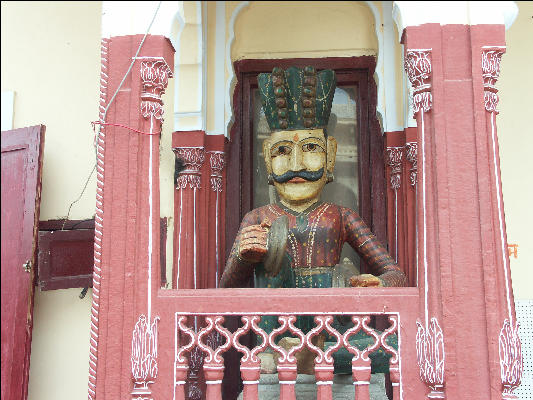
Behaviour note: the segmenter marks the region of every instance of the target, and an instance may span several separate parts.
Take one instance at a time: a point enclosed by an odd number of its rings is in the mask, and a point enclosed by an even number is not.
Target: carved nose
[[[302,160],[302,154],[301,150],[296,147],[293,152],[291,169],[294,171],[300,171],[305,170]]]

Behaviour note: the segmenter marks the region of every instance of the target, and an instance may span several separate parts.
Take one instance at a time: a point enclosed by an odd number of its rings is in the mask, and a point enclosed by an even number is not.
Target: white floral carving
[[[505,319],[499,337],[499,345],[500,365],[501,377],[503,388],[503,395],[510,395],[521,383],[523,368],[523,364],[521,347],[521,343],[518,334],[518,322],[513,327],[508,319]]]
[[[410,185],[414,187],[417,183],[417,151],[418,149],[417,142],[409,142],[405,144],[406,148],[406,159],[411,163],[410,174]]]
[[[141,61],[141,78],[142,82],[141,103],[141,110],[142,116],[146,119],[153,117],[163,123],[163,102],[161,96],[165,91],[169,78],[172,77],[172,72],[170,68],[164,60],[154,58]]]
[[[173,148],[176,158],[180,159],[185,167],[185,169],[179,173],[176,189],[180,190],[184,189],[188,186],[192,189],[201,189],[201,168],[205,160],[205,150],[201,147],[180,147],[178,148]]]
[[[210,159],[211,175],[210,179],[211,187],[212,191],[217,192],[222,192],[222,171],[225,165],[225,153],[218,151],[211,151],[210,154]]]
[[[157,361],[157,340],[158,333],[157,329],[158,325],[159,317],[154,318],[151,326],[147,320],[146,315],[141,314],[133,330],[131,359],[132,367],[132,373],[134,384],[133,395],[140,391],[145,392],[148,390],[148,384],[153,383],[157,377],[158,370]]]
[[[408,50],[406,54],[405,63],[405,69],[413,88],[413,108],[415,113],[419,112],[421,109],[426,112],[432,108],[432,103],[431,84],[428,82],[431,78],[432,67],[430,57],[431,50],[429,48],[424,50]]]
[[[416,338],[417,360],[420,370],[420,378],[435,392],[441,392],[444,385],[444,374],[445,356],[443,336],[442,330],[436,318],[432,317],[428,327],[425,327],[417,320],[417,333]]]
[[[499,98],[497,94],[497,90],[495,86],[500,74],[500,66],[501,58],[505,51],[505,48],[499,47],[489,47],[482,50],[482,75],[484,87],[484,97],[485,109],[490,112],[497,112],[496,108],[499,101]]]
[[[391,188],[396,191],[400,188],[401,182],[401,172],[403,153],[403,147],[387,147],[387,157],[388,155],[387,163],[391,168],[391,174],[390,178]]]

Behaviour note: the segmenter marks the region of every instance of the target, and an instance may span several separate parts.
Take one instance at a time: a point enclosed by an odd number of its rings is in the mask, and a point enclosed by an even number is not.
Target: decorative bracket
[[[160,58],[143,58],[141,65],[142,90],[141,95],[141,113],[144,119],[153,118],[163,123],[163,102],[161,97],[164,93],[168,83],[168,79],[174,75],[164,59]]]
[[[418,146],[417,142],[409,142],[405,144],[406,150],[406,159],[411,163],[410,174],[409,178],[410,178],[410,186],[416,186],[417,182],[417,156]]]
[[[484,89],[484,97],[485,109],[489,112],[499,113],[496,109],[499,99],[497,93],[498,91],[495,86],[500,74],[500,64],[502,55],[505,53],[505,47],[483,47],[482,54],[482,74]]]
[[[401,177],[403,153],[403,147],[387,147],[387,157],[388,155],[387,163],[391,168],[391,174],[390,178],[391,188],[395,191],[399,189],[401,184]]]
[[[210,178],[211,190],[215,192],[222,192],[222,171],[225,165],[225,153],[220,151],[210,151],[210,160],[211,174]]]
[[[420,49],[416,50],[407,50],[405,61],[405,70],[413,88],[413,106],[415,114],[421,110],[428,112],[432,107],[432,103],[431,84],[428,82],[431,78],[432,69],[430,56],[431,52],[431,49]]]

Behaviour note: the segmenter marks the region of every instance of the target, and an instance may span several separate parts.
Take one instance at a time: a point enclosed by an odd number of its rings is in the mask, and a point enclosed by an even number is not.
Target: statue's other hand
[[[360,275],[355,275],[350,278],[350,285],[353,287],[383,287],[383,281],[379,278],[371,274],[362,274]]]
[[[259,225],[251,225],[242,229],[241,234],[241,239],[239,245],[239,257],[248,262],[255,263],[263,261],[267,252],[268,225],[263,224]]]

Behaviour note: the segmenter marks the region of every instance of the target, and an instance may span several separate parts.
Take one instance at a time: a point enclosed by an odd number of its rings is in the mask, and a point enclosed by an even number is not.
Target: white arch
[[[377,87],[377,103],[376,112],[382,128],[382,132],[389,130],[389,126],[396,131],[396,107],[398,106],[393,103],[395,99],[394,66],[387,65],[387,70],[392,72],[392,81],[390,85],[389,84],[391,104],[387,104],[392,109],[389,113],[390,117],[386,119],[385,98],[384,71],[385,45],[384,33],[381,29],[382,24],[382,20],[380,12],[372,1],[364,1],[371,11],[374,17],[375,23],[375,32],[378,42],[378,49],[377,62],[374,77]],[[231,49],[235,39],[235,22],[240,13],[250,5],[250,1],[242,1],[233,11],[229,24],[229,37],[226,49],[226,69],[230,75],[227,81],[225,89],[225,115],[227,116],[225,120],[225,134],[229,137],[230,128],[234,121],[233,109],[232,106],[233,92],[236,82],[236,78],[231,59]],[[392,14],[386,18],[385,23],[392,25]],[[392,35],[387,35],[387,40],[390,40]],[[393,53],[393,47],[389,50]]]

